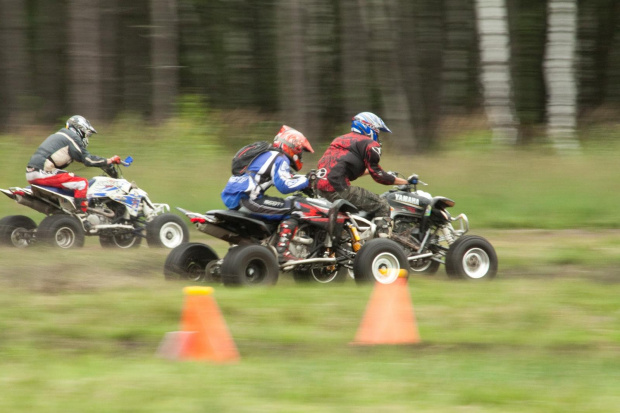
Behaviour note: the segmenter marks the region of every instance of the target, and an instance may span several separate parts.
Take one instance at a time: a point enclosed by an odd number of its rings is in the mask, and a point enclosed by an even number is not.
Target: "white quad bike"
[[[85,214],[76,206],[72,191],[47,186],[33,185],[24,188],[16,187],[0,190],[4,194],[18,203],[31,208],[46,215],[38,227],[32,219],[26,216],[18,215],[8,216],[0,219],[0,244],[22,248],[37,242],[61,248],[78,248],[84,246],[85,236],[98,236],[102,247],[129,248],[138,247],[145,237],[150,247],[161,247],[174,248],[189,239],[189,232],[187,226],[179,216],[169,213],[170,207],[166,204],[152,202],[145,191],[123,178],[120,166],[112,164],[102,168],[108,176],[96,176],[90,180],[87,194],[88,208]],[[134,161],[130,156],[121,163],[127,167]]]

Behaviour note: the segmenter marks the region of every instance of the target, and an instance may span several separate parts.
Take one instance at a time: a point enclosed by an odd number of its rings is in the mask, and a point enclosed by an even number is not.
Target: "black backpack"
[[[231,170],[233,175],[238,176],[243,175],[253,160],[260,155],[274,148],[271,143],[264,141],[259,141],[242,147],[234,156],[232,160]]]

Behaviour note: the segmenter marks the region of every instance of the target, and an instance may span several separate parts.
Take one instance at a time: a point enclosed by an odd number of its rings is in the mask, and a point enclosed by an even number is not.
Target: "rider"
[[[249,165],[245,173],[240,176],[231,176],[221,195],[223,201],[228,208],[246,210],[267,220],[279,220],[284,219],[280,224],[278,230],[278,240],[276,248],[281,263],[295,258],[288,249],[290,242],[293,237],[298,225],[298,221],[290,215],[293,205],[291,200],[264,195],[265,191],[273,184],[280,193],[286,194],[305,189],[309,184],[310,173],[306,176],[297,176],[292,174],[290,168],[299,171],[303,165],[302,156],[303,151],[315,153],[305,136],[299,131],[284,125],[274,139],[273,148],[255,158]]]
[[[66,127],[51,135],[41,144],[31,158],[26,169],[26,179],[31,184],[74,190],[75,206],[85,213],[88,207],[88,202],[86,198],[88,186],[88,180],[62,170],[74,161],[80,162],[89,167],[100,167],[112,163],[117,164],[121,162],[120,157],[116,155],[108,159],[92,155],[86,149],[89,142],[89,138],[93,133],[97,133],[88,120],[81,116],[76,115],[69,118],[66,123]]]
[[[334,139],[319,161],[317,173],[318,180],[317,188],[320,195],[332,202],[338,199],[345,199],[361,210],[366,211],[375,217],[380,236],[389,236],[391,228],[390,208],[388,202],[367,189],[351,185],[349,182],[369,173],[376,182],[386,185],[403,185],[409,183],[405,179],[397,177],[384,171],[379,164],[381,153],[381,144],[379,140],[380,131],[392,133],[381,118],[371,112],[363,112],[358,114],[352,119],[351,132]]]

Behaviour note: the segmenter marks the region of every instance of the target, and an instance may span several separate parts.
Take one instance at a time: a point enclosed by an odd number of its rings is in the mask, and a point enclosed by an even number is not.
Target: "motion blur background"
[[[157,125],[177,116],[218,117],[218,125],[240,124],[238,129],[227,131],[227,138],[241,138],[263,122],[286,123],[304,132],[314,142],[326,142],[342,132],[353,114],[368,110],[379,114],[394,132],[394,147],[419,153],[441,148],[452,135],[478,130],[469,139],[487,139],[494,145],[550,144],[560,150],[578,151],[588,139],[608,140],[604,131],[617,126],[620,112],[620,0],[102,0],[0,0],[0,133],[25,133],[30,126],[44,126],[49,133],[73,113],[87,117],[98,130],[100,125],[130,118],[133,124]],[[278,131],[271,123],[263,140]]]

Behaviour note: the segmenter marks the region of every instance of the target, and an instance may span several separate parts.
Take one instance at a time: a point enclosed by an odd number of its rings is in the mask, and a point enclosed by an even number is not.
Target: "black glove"
[[[311,183],[315,181],[317,178],[316,171],[314,170],[310,170],[306,175],[307,180]]]
[[[307,188],[302,189],[302,191],[301,192],[307,196],[313,198],[315,197],[314,189],[310,186],[305,187]]]

